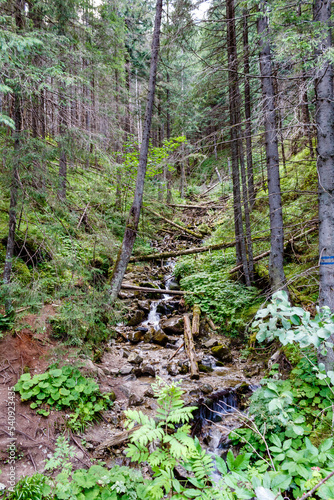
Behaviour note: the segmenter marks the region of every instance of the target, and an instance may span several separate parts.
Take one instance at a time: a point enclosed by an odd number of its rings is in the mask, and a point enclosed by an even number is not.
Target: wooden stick
[[[168,224],[173,226],[186,233],[199,239],[203,239],[203,234],[190,230],[170,220],[158,213],[153,210],[146,207],[144,207],[145,209],[154,215],[168,223]]]
[[[201,209],[205,210],[216,209],[222,209],[226,208],[225,206],[211,205],[213,206],[194,205],[189,205],[173,204],[169,204],[168,206],[177,208],[186,209]]]
[[[168,362],[170,362],[178,353],[181,349],[183,346],[184,348],[184,341],[179,347],[173,354],[169,359]]]
[[[219,181],[213,185],[206,190],[206,191],[199,195],[200,197],[204,196],[213,189],[219,184],[220,184],[220,181]]]
[[[199,335],[200,319],[201,310],[199,305],[197,304],[195,304],[193,308],[193,312],[192,329],[192,333],[193,337],[197,337]]]
[[[80,226],[85,215],[90,204],[90,202],[88,202],[82,214],[77,226],[77,228],[78,230]]]
[[[128,285],[125,284],[120,287],[123,289],[125,289],[137,291],[141,291],[147,293],[170,294],[168,295],[184,295],[187,293],[193,293],[191,292],[187,292],[179,290],[173,290],[161,289],[141,287],[138,286]]]
[[[195,352],[195,348],[192,334],[190,320],[189,315],[185,314],[184,317],[184,330],[185,344],[190,365],[190,371],[192,379],[199,379],[199,370]]]

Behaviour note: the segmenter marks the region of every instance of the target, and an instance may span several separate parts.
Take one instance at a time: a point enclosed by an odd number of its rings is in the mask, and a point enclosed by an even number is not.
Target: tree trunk
[[[316,69],[315,89],[316,101],[316,114],[317,136],[318,145],[317,150],[318,189],[319,209],[319,253],[320,257],[319,284],[319,300],[320,306],[328,306],[334,313],[334,124],[333,81],[333,69],[329,59],[322,59],[325,52],[331,50],[331,0],[314,0],[314,21],[323,25],[318,41],[316,54],[319,65]],[[334,348],[328,348],[326,357],[319,354],[318,359],[325,364],[326,371],[334,369]],[[333,334],[330,341],[334,342]]]
[[[111,300],[113,301],[117,298],[128,263],[131,255],[137,232],[142,203],[146,170],[153,107],[159,49],[161,19],[162,11],[162,0],[157,0],[156,7],[156,13],[151,54],[150,75],[149,79],[147,103],[146,107],[143,140],[141,144],[134,200],[128,218],[122,245],[120,250],[114,267],[109,290]]]
[[[235,234],[237,243],[236,248],[237,265],[242,263],[246,284],[249,285],[250,283],[243,228],[241,200],[240,185],[240,176],[238,158],[238,144],[239,138],[238,129],[239,125],[238,120],[237,105],[238,93],[236,46],[235,19],[234,4],[234,0],[226,0],[227,32],[228,68],[229,94],[230,123],[231,131],[231,146],[232,168],[233,194],[234,212]]]
[[[259,38],[260,54],[260,69],[261,73],[264,116],[267,169],[270,218],[271,244],[271,250],[269,262],[269,274],[272,292],[273,291],[286,287],[286,282],[283,265],[284,237],[281,198],[279,164],[278,143],[276,125],[276,118],[274,93],[270,47],[268,39],[269,32],[268,21],[264,13],[265,9],[265,5],[262,1],[260,7],[262,12],[257,22],[257,26]]]
[[[244,87],[244,94],[245,100],[244,105],[246,122],[245,126],[246,146],[247,171],[248,191],[249,204],[251,209],[253,208],[255,200],[254,180],[253,169],[252,146],[251,110],[251,103],[249,75],[250,70],[249,55],[248,25],[248,11],[244,9],[243,18],[244,22],[243,37],[244,61],[244,72],[245,76]]]

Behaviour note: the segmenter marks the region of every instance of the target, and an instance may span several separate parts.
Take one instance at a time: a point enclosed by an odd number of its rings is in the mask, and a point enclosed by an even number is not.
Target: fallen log
[[[139,291],[147,293],[170,294],[168,295],[184,295],[187,293],[192,293],[179,290],[173,290],[161,289],[145,287],[141,287],[132,285],[123,285],[122,284],[121,289],[125,289],[130,290]]]
[[[195,352],[195,348],[192,334],[190,320],[189,315],[185,314],[184,317],[184,330],[185,344],[190,366],[191,379],[199,379],[199,370]]]
[[[226,248],[234,247],[236,243],[233,240],[232,242],[224,243],[200,247],[196,247],[184,250],[166,252],[162,252],[153,254],[143,255],[134,256],[130,258],[130,262],[142,261],[149,260],[156,260],[184,255],[188,255],[200,253],[217,250],[221,249]]]
[[[211,205],[213,206],[197,205],[191,205],[173,204],[172,204],[167,205],[174,208],[189,209],[202,209],[206,210],[215,209],[222,209],[226,208],[225,206]]]
[[[199,195],[200,197],[204,196],[213,189],[220,184],[220,181],[217,182],[213,185],[210,187],[205,191],[201,194]]]
[[[294,236],[288,240],[285,246],[285,251],[288,245],[293,243],[293,241],[300,239],[305,236],[313,232],[318,229],[318,226],[314,226],[308,230],[298,235]],[[253,260],[255,262],[264,258],[270,255],[271,251],[269,250],[265,252],[254,257]],[[241,264],[229,270],[229,274],[232,274],[238,271],[243,268],[242,264]]]
[[[169,224],[190,235],[199,239],[202,239],[204,235],[200,233],[196,233],[196,232],[182,226],[168,219],[162,215],[147,207],[143,207],[151,213],[159,218],[160,218]]]
[[[193,308],[193,312],[192,327],[191,334],[192,332],[193,337],[197,337],[199,334],[200,322],[200,318],[201,310],[199,305],[197,304],[195,304]]]

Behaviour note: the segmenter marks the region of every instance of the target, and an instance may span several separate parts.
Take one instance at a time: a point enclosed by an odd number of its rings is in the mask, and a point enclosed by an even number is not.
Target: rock
[[[150,310],[150,302],[147,300],[139,300],[138,303],[138,307],[144,311],[146,313],[148,313]]]
[[[147,343],[151,342],[153,337],[155,333],[155,331],[153,327],[151,327],[145,334],[143,338],[144,342]]]
[[[221,345],[216,346],[211,348],[211,351],[214,357],[215,357],[220,361],[224,363],[230,363],[234,360],[233,359],[232,355],[229,349],[226,345],[221,344]]]
[[[176,363],[172,362],[167,365],[167,371],[169,375],[174,376],[178,375],[180,371],[180,369],[178,365]]]
[[[189,361],[181,361],[181,359],[178,363],[179,369],[179,373],[183,375],[187,374],[189,371]]]
[[[215,368],[216,364],[216,360],[213,356],[209,355],[205,356],[203,356],[202,360],[199,362],[203,365],[212,369],[213,368]]]
[[[148,332],[148,328],[146,327],[142,327],[140,326],[135,329],[135,330],[143,333],[144,334]]]
[[[131,365],[124,365],[120,370],[120,374],[123,375],[128,375],[132,372],[133,368]]]
[[[131,331],[128,335],[128,340],[133,343],[137,343],[143,340],[144,337],[143,332],[139,331]]]
[[[156,368],[155,370],[154,366],[149,363],[145,362],[144,361],[140,367],[140,369],[143,375],[147,374],[153,377],[155,377],[156,373]]]
[[[146,397],[153,398],[154,396],[154,392],[152,388],[153,387],[149,387],[145,390],[144,395]]]
[[[133,352],[129,355],[128,360],[128,362],[133,364],[140,365],[138,364],[142,363],[143,359],[138,353],[134,352]]]
[[[214,389],[213,388],[210,384],[204,384],[202,385],[201,385],[199,389],[205,394],[209,394],[213,392]]]
[[[156,332],[155,333],[152,339],[153,344],[154,343],[163,346],[164,348],[169,340],[168,336],[161,330],[160,330]]]
[[[122,300],[131,299],[135,298],[135,297],[134,293],[130,292],[131,291],[127,292],[123,291],[118,293],[118,298],[120,298]]]
[[[170,290],[180,290],[180,287],[178,283],[174,280],[170,281],[168,285],[169,285],[168,288]]]
[[[159,287],[157,284],[147,281],[142,281],[144,282],[140,282],[139,286],[142,287],[156,289],[160,288]]]
[[[129,398],[129,406],[139,406],[143,404],[144,402],[144,397],[136,394],[132,393]]]
[[[173,312],[173,307],[169,304],[165,302],[160,302],[157,306],[157,313],[165,315],[167,315]]]
[[[247,367],[243,368],[243,371],[246,377],[250,378],[256,376],[260,374],[261,370],[261,365],[257,364],[258,365],[245,366]]]
[[[184,326],[183,317],[181,316],[176,316],[162,322],[161,325],[163,331],[167,334],[182,334],[184,331]]]
[[[136,326],[143,322],[145,318],[145,314],[143,310],[139,309],[136,309],[136,310],[130,313],[128,320],[128,326]]]
[[[212,368],[209,366],[203,365],[202,363],[198,363],[199,371],[201,372],[208,373],[213,372],[213,368]]]
[[[211,338],[207,341],[203,343],[205,344],[203,344],[206,348],[211,349],[213,347],[218,346],[219,343],[217,339],[213,338]]]

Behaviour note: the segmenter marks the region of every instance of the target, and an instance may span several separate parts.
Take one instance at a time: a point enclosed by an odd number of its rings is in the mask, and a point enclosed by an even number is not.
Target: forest
[[[11,500],[321,500],[334,500],[334,113],[332,24],[331,0],[0,0],[0,267],[0,498]]]

